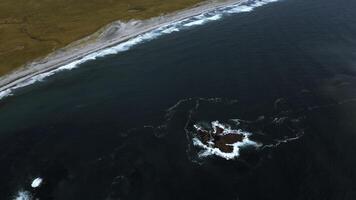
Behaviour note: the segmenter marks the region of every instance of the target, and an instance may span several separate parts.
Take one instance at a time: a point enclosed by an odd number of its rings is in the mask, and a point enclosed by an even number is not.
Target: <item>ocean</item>
[[[80,64],[70,70],[63,70],[34,83],[12,91],[12,95],[0,100],[0,199],[66,199],[106,199],[229,199],[234,200],[277,199],[356,199],[356,50],[356,0],[284,0],[279,1],[252,1],[238,11],[228,12],[217,11],[169,28],[166,34],[157,33],[154,37],[138,42],[124,50],[116,51]],[[225,153],[198,142],[196,127],[211,127],[217,123],[245,134],[250,139],[234,147],[235,152]]]

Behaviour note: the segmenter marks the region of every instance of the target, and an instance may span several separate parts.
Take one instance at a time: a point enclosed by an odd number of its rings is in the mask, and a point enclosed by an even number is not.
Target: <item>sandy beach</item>
[[[0,94],[27,81],[33,77],[56,69],[62,66],[67,65],[81,59],[86,56],[109,48],[145,33],[194,16],[221,8],[241,3],[247,0],[229,0],[227,1],[209,1],[199,4],[194,7],[176,12],[142,21],[134,20],[124,23],[119,21],[113,22],[92,35],[71,44],[66,47],[56,51],[44,58],[30,63],[7,75],[0,77]]]

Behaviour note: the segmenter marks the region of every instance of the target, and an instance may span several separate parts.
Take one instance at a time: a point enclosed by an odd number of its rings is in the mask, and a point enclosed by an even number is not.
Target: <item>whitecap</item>
[[[42,184],[43,180],[43,179],[39,177],[35,179],[34,179],[31,184],[32,189],[33,188],[36,188],[40,186]]]

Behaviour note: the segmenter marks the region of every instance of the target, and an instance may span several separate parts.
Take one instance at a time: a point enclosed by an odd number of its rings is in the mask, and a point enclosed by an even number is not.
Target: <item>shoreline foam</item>
[[[83,63],[104,56],[114,54],[128,50],[132,47],[143,42],[151,40],[163,35],[182,30],[182,29],[204,24],[207,22],[218,20],[224,15],[251,11],[256,8],[279,0],[229,0],[223,2],[219,1],[203,3],[191,8],[151,19],[140,21],[131,21],[124,23],[117,21],[105,27],[99,36],[87,44],[83,44],[79,42],[75,42],[67,47],[54,52],[45,58],[31,63],[14,72],[0,78],[0,100],[5,97],[12,95],[14,90],[30,85],[56,73],[61,71],[74,69]]]

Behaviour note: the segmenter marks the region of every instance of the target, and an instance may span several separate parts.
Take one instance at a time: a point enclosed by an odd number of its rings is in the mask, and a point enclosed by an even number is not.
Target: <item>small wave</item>
[[[32,76],[32,77],[10,88],[0,92],[0,100],[5,97],[11,96],[14,90],[30,85],[34,83],[43,81],[44,79],[57,73],[66,70],[71,70],[88,61],[97,59],[97,58],[119,53],[128,50],[134,46],[138,45],[138,44],[152,40],[162,35],[168,34],[180,31],[190,27],[201,25],[211,21],[215,21],[221,19],[225,15],[230,14],[234,14],[253,11],[256,8],[270,3],[280,1],[278,0],[249,0],[224,7],[217,8],[213,10],[175,22],[147,32],[130,39],[117,45],[88,55],[80,59],[60,67],[51,71]]]

